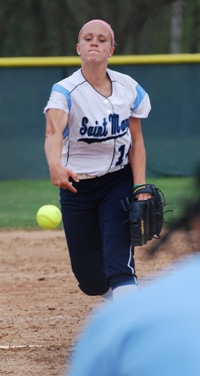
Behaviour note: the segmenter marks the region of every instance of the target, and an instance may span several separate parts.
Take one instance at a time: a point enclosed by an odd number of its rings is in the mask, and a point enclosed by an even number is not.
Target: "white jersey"
[[[61,161],[64,166],[66,166],[78,174],[88,174],[92,176],[101,176],[109,172],[113,172],[123,167],[128,164],[128,154],[131,144],[131,137],[129,127],[129,122],[130,116],[138,118],[147,118],[151,108],[149,97],[142,87],[133,79],[127,75],[107,69],[108,74],[112,84],[112,93],[110,97],[105,97],[95,90],[83,76],[81,68],[69,77],[55,84],[52,89],[50,97],[44,112],[51,108],[60,109],[68,113],[68,121],[63,136],[63,147]]]

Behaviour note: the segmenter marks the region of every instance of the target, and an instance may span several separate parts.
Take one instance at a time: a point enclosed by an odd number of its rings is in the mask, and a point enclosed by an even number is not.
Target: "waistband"
[[[94,176],[87,174],[81,173],[83,174],[77,174],[78,179],[81,180],[92,179],[97,177],[98,176]]]
[[[102,176],[97,176],[97,175],[94,176],[89,174],[81,173],[79,174],[78,172],[77,176],[79,180],[93,179],[94,178],[100,177]],[[128,163],[127,165],[121,166],[121,165],[116,167],[114,170],[114,171],[107,172],[106,175],[109,174],[117,172],[120,170],[121,170],[127,167],[128,166],[130,165]],[[101,175],[103,176],[105,175]]]

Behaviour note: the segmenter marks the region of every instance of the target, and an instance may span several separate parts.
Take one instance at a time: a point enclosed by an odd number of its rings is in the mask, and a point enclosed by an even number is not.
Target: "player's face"
[[[96,62],[107,60],[108,57],[111,56],[114,51],[114,47],[112,47],[112,43],[111,36],[109,32],[105,26],[99,23],[93,23],[93,24],[86,26],[80,35],[80,39],[77,45],[77,51],[81,56],[82,60],[92,61]]]

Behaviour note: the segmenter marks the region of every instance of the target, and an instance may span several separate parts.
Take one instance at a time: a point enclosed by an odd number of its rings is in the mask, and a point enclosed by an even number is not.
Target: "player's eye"
[[[100,43],[104,43],[105,41],[105,39],[104,38],[100,38],[99,41]]]

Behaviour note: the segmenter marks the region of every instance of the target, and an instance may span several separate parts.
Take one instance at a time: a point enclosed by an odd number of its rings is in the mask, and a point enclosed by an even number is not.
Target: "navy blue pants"
[[[63,223],[71,261],[72,269],[78,281],[80,289],[85,293],[89,295],[102,295],[110,288],[114,288],[120,285],[131,284],[136,284],[133,250],[129,243],[128,221],[128,212],[124,210],[121,200],[125,201],[128,196],[131,200],[132,193],[133,179],[131,169],[129,165],[123,169],[94,179],[81,180],[77,183],[73,183],[77,190],[76,194],[68,190],[60,189],[60,199]]]

